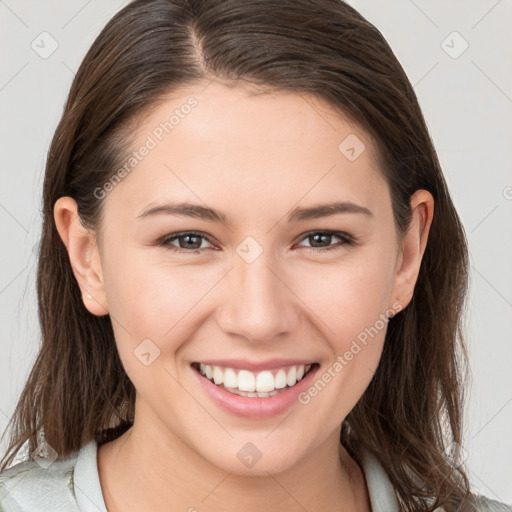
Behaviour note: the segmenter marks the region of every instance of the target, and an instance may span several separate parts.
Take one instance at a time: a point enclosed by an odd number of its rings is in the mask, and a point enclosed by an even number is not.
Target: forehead
[[[288,209],[295,204],[345,200],[368,206],[386,198],[386,185],[375,161],[375,154],[372,142],[367,134],[324,101],[311,95],[282,92],[262,92],[238,86],[228,86],[215,82],[184,87],[161,99],[138,121],[130,154],[126,155],[121,164],[125,170],[123,178],[111,193],[112,205],[121,200],[128,206],[141,210],[149,201],[178,200],[229,203],[230,207],[240,207],[240,212],[263,214],[263,209],[279,207]]]

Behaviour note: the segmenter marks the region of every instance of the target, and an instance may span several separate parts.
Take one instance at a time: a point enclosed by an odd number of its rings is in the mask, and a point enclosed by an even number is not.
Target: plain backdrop
[[[470,479],[476,490],[492,498],[512,503],[512,338],[512,176],[511,165],[512,71],[510,24],[512,17],[512,2],[508,0],[477,1],[411,0],[382,1],[352,0],[351,4],[381,31],[399,59],[416,91],[435,145],[454,201],[465,227],[471,250],[471,288],[467,320],[467,335],[473,379],[467,406],[466,441],[465,446]],[[0,0],[0,146],[1,150],[0,191],[0,432],[4,430],[38,351],[39,338],[35,289],[36,250],[41,226],[41,191],[46,154],[74,74],[91,43],[112,15],[127,3],[110,0]],[[6,439],[0,445],[0,454],[5,453]]]

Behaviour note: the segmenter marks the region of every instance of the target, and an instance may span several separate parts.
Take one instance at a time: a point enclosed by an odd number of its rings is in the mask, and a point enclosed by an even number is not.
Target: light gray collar
[[[368,451],[362,450],[360,455],[362,468],[365,475],[372,508],[372,512],[400,512],[398,501],[390,480],[380,463],[375,456]]]
[[[97,462],[97,443],[93,440],[82,448],[79,452],[75,468],[73,483],[76,498],[80,512],[107,512],[102,493],[99,478]],[[362,468],[367,484],[372,508],[372,512],[400,512],[398,501],[390,481],[381,464],[370,452],[362,450],[360,454]]]

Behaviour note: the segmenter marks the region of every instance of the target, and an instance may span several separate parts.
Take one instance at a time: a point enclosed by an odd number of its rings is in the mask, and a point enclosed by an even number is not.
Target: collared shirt
[[[33,460],[19,463],[0,473],[0,512],[107,512],[101,489],[97,464],[97,442],[93,440],[65,459],[53,462],[47,467],[43,467],[39,461]],[[379,461],[370,452],[361,452],[361,464],[366,480],[372,508],[372,512],[400,512],[398,501],[390,481]],[[512,512],[512,507],[495,501],[482,498],[480,511],[497,512]]]

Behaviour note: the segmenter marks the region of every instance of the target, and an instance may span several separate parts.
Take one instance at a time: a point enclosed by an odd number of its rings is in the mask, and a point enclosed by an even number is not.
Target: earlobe
[[[67,250],[71,266],[81,290],[84,303],[89,312],[97,316],[103,316],[108,314],[108,306],[105,292],[99,252],[94,233],[83,226],[79,218],[76,201],[70,197],[60,197],[54,205],[54,219],[57,230]]]
[[[431,194],[425,190],[417,190],[411,197],[410,204],[412,215],[410,226],[402,238],[402,245],[400,259],[400,267],[397,271],[394,285],[393,296],[399,297],[404,309],[407,306],[412,298],[419,273],[423,256],[427,245],[428,237],[433,218],[434,206],[434,200]]]

